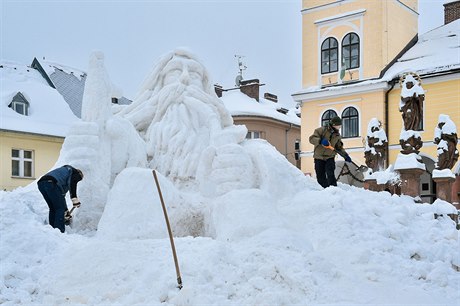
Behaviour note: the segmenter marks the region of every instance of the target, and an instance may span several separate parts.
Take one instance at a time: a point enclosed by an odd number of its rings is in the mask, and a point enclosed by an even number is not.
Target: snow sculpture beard
[[[227,141],[234,133],[227,131],[228,127],[233,126],[233,119],[222,103],[213,92],[209,80],[209,76],[204,66],[191,54],[185,50],[178,49],[164,56],[154,68],[152,72],[144,81],[138,96],[133,103],[121,111],[120,115],[132,123],[146,143],[149,167],[157,170],[177,183],[182,181],[186,184],[195,179],[198,165],[203,151],[208,147],[218,142]],[[233,139],[239,138],[234,135]]]
[[[160,90],[155,101],[157,105],[155,115],[148,128],[145,136],[150,167],[157,170],[176,181],[184,182],[195,178],[197,168],[202,152],[212,143],[211,139],[216,132],[220,132],[223,128],[217,107],[218,100],[205,92],[196,85],[186,85],[180,82],[176,82],[165,86]]]

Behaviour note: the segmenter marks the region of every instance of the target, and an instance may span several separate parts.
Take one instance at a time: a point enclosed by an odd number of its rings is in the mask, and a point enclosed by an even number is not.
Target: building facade
[[[232,116],[235,125],[245,125],[248,130],[247,139],[264,139],[272,145],[296,167],[300,168],[300,160],[296,156],[296,144],[300,143],[300,118],[294,109],[288,109],[279,104],[277,96],[269,93],[264,93],[263,98],[259,94],[260,86],[262,86],[258,79],[242,81],[240,86],[235,88],[224,90],[219,86],[215,86],[216,92]]]
[[[364,152],[367,125],[372,118],[380,120],[388,138],[389,150],[386,166],[393,164],[401,148],[399,144],[402,121],[399,105],[401,92],[399,81],[406,72],[413,72],[419,75],[425,94],[422,139],[424,144],[421,150],[421,155],[427,169],[421,181],[422,201],[432,201],[436,189],[431,178],[431,173],[437,160],[436,147],[433,143],[435,127],[440,114],[447,114],[460,127],[460,79],[459,22],[458,17],[445,25],[423,34],[418,34],[418,0],[390,0],[386,1],[372,0],[349,0],[333,1],[303,0],[302,16],[303,41],[302,48],[302,81],[303,89],[293,95],[294,100],[301,106],[301,149],[302,169],[304,173],[314,175],[314,168],[312,154],[313,146],[308,142],[308,138],[316,127],[323,125],[335,114],[343,118],[342,131],[344,146],[354,161],[359,164],[364,164]],[[458,161],[453,170],[459,180],[460,167]],[[338,169],[343,163],[339,158]],[[458,197],[455,193],[454,201],[458,201]]]
[[[73,122],[78,120],[60,94],[44,80],[38,71],[28,66],[16,63],[2,62],[0,66],[0,80],[1,84],[0,93],[0,190],[9,190],[28,185],[51,169],[57,160],[67,131]]]

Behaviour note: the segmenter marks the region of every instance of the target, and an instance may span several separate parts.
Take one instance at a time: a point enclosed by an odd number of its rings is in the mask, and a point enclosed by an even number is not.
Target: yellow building
[[[402,121],[399,105],[401,90],[398,80],[406,72],[414,72],[420,76],[425,95],[422,138],[424,144],[420,154],[427,168],[426,173],[422,176],[421,187],[423,200],[430,201],[435,189],[430,174],[437,160],[436,147],[433,143],[434,133],[439,114],[447,114],[460,129],[460,50],[459,46],[460,24],[458,17],[449,19],[451,22],[419,36],[418,31],[418,0],[342,0],[338,1],[326,0],[304,0],[302,11],[303,42],[302,47],[302,90],[293,94],[293,98],[301,107],[301,163],[303,172],[315,176],[312,154],[313,147],[308,140],[314,129],[328,122],[331,117],[337,115],[342,117],[343,123],[341,132],[345,148],[355,162],[364,165],[364,149],[368,123],[373,117],[380,120],[387,134],[389,146],[389,158],[385,165],[394,164],[397,156],[401,149],[399,143]],[[452,8],[458,15],[460,0],[444,4],[446,9]],[[459,181],[460,165],[458,161],[453,170]],[[337,168],[343,164],[338,157]]]
[[[0,190],[11,190],[17,187],[28,185],[51,169],[58,158],[64,138],[71,124],[79,119],[72,112],[62,96],[44,80],[41,74],[36,70],[24,65],[3,61],[0,65],[0,81],[2,85],[0,91]]]

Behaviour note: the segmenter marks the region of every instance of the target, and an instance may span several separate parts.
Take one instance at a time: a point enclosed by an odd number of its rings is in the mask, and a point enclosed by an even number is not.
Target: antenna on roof
[[[247,66],[244,65],[242,59],[242,58],[246,56],[240,55],[235,55],[235,56],[238,60],[239,71],[238,74],[235,79],[235,84],[238,88],[240,86],[241,82],[243,80],[243,76],[242,73],[244,72],[242,71],[247,69]]]

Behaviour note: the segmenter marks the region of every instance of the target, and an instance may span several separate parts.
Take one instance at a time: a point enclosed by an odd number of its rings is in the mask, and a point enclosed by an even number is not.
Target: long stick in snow
[[[158,179],[155,170],[152,170],[153,174],[157,188],[160,199],[162,206],[166,223],[169,235],[170,241],[171,246],[174,260],[176,272],[178,287],[180,289],[182,289],[182,282],[179,267],[178,261],[175,248],[173,237],[169,221],[165,204],[163,198]]]

